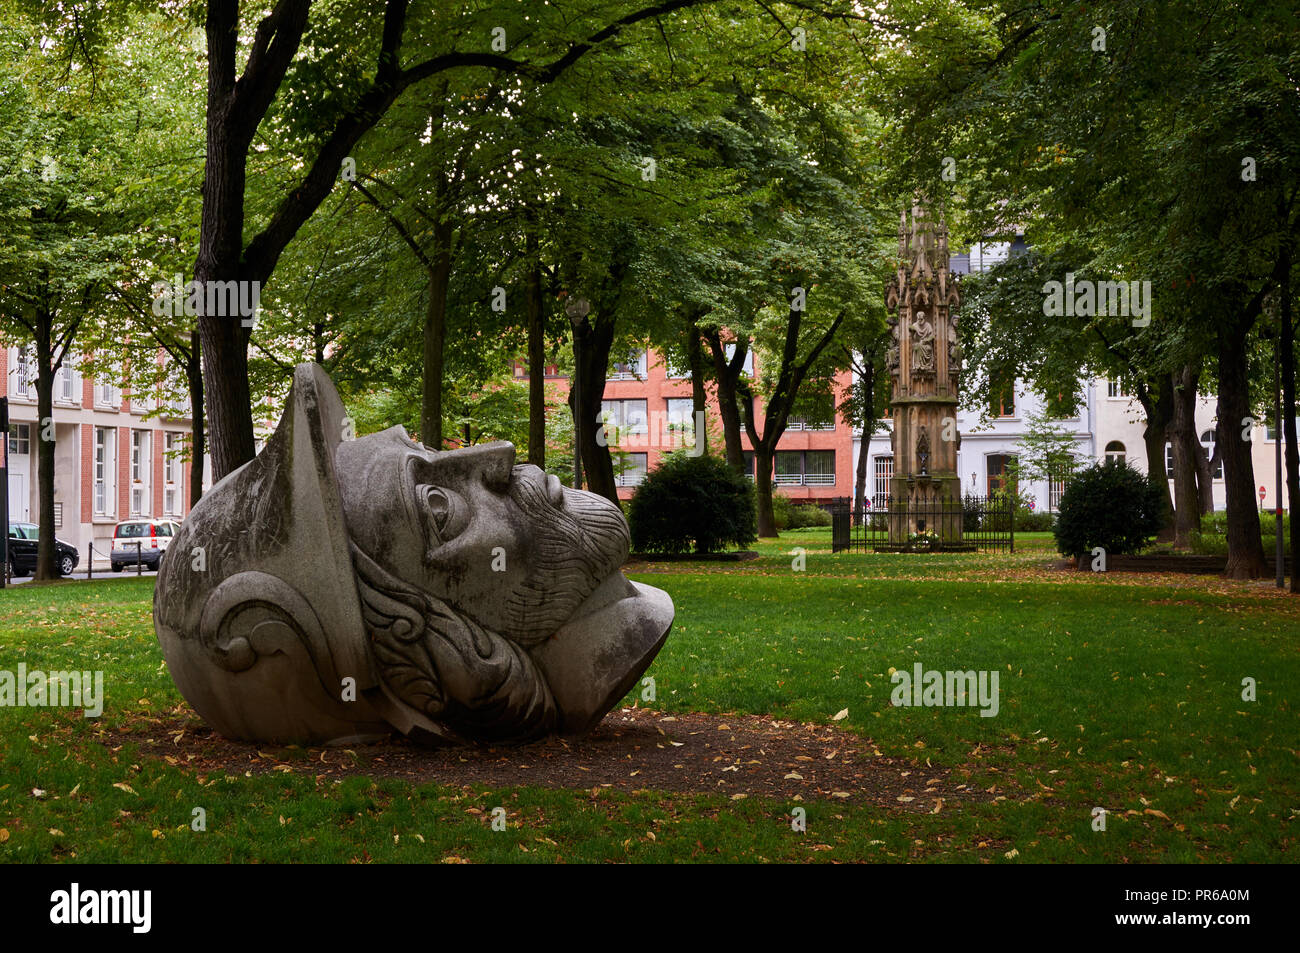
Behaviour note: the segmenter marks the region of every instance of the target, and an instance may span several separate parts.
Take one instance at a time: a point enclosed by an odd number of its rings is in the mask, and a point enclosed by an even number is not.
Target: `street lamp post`
[[[582,485],[581,435],[582,427],[581,390],[580,329],[591,308],[588,300],[580,297],[570,299],[564,308],[573,328],[573,350],[574,370],[572,378],[573,390],[574,452],[574,467],[573,488],[580,489]]]

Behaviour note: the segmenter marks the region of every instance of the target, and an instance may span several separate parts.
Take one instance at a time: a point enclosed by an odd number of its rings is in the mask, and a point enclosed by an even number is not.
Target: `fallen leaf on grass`
[[[848,716],[849,712],[849,708],[844,708],[834,715],[832,718],[833,721],[838,721],[842,720]]]

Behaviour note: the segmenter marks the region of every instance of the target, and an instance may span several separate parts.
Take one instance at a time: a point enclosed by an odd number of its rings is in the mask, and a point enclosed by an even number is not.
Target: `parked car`
[[[36,569],[39,537],[39,528],[36,524],[26,523],[10,523],[8,529],[8,541],[9,561],[14,577],[34,575]],[[55,537],[55,559],[56,569],[60,575],[70,575],[79,563],[79,554],[74,546]]]
[[[180,531],[180,524],[173,520],[132,520],[116,524],[110,559],[111,570],[119,573],[124,567],[136,565],[138,561],[152,571],[156,571],[171,540]],[[138,552],[136,543],[140,543]]]

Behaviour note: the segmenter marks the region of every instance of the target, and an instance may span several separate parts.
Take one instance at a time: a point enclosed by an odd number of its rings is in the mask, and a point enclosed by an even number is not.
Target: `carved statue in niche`
[[[627,525],[618,507],[595,494],[569,489],[534,466],[515,466],[515,447],[502,441],[442,453],[420,445],[400,427],[345,441],[345,410],[319,365],[299,365],[286,411],[274,436],[258,457],[217,484],[192,511],[164,560],[155,589],[155,627],[172,675],[187,701],[219,733],[237,740],[308,744],[350,743],[384,737],[395,730],[425,743],[522,742],[550,734],[587,732],[636,682],[665,642],[674,615],[671,600],[660,590],[630,582],[619,571],[630,549]]]
[[[928,475],[929,471],[930,449],[930,444],[928,436],[928,430],[926,426],[921,426],[919,436],[916,447],[916,462],[918,475]]]
[[[887,349],[886,362],[886,366],[888,371],[892,372],[898,370],[900,357],[899,353],[900,331],[900,322],[895,318],[891,316],[889,320],[891,336],[891,343]]]
[[[935,368],[934,343],[934,327],[926,318],[925,312],[917,311],[913,319],[912,372],[932,372]]]

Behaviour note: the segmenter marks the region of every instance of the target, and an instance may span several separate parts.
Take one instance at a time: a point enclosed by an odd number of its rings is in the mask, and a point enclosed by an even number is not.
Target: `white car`
[[[150,520],[142,519],[121,522],[116,525],[110,559],[111,571],[120,572],[125,566],[135,566],[138,561],[151,571],[156,571],[171,540],[181,530],[178,521],[167,519]]]

